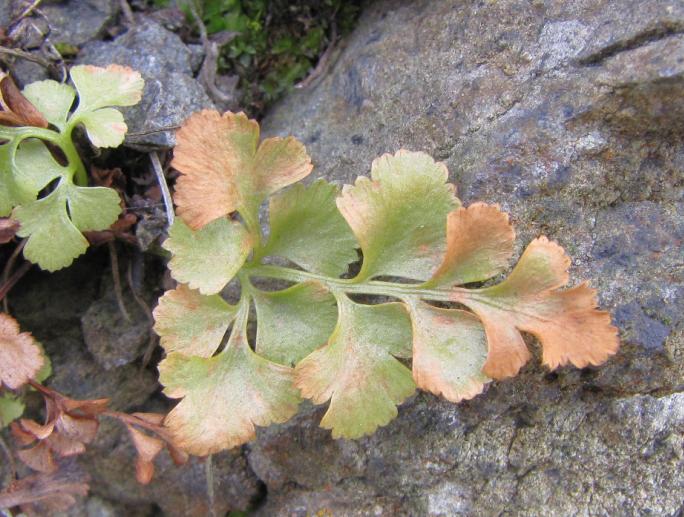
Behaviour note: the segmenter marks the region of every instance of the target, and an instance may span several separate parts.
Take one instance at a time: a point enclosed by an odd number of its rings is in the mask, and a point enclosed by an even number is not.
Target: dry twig
[[[173,202],[171,196],[161,163],[158,154],[155,152],[151,152],[150,157],[151,163],[161,190],[166,212],[168,224],[169,228],[174,222],[174,217]]]
[[[337,36],[337,30],[334,18],[331,25],[331,36],[329,45],[320,57],[316,66],[308,76],[294,86],[296,89],[303,89],[308,87],[320,77],[324,74],[328,67],[330,62],[330,59],[336,46]]]
[[[127,0],[120,0],[120,5],[123,16],[125,20],[128,25],[132,26],[136,25],[135,18],[132,10]]]
[[[131,320],[130,316],[127,312],[123,298],[123,294],[120,277],[118,256],[115,245],[113,241],[107,243],[108,247],[115,294],[118,307],[122,315],[126,321],[130,322]]]
[[[234,102],[233,95],[222,92],[216,85],[216,76],[218,68],[219,44],[210,40],[205,26],[194,2],[189,2],[188,4],[191,16],[198,28],[205,55],[199,75],[200,80],[207,90],[209,95],[215,102],[227,104]],[[222,43],[225,44],[239,33],[225,33]]]
[[[23,239],[16,247],[5,265],[3,272],[3,284],[7,283],[9,279],[10,274],[21,252],[26,244],[27,239]],[[9,309],[7,295],[3,299],[3,307],[5,313],[9,313]]]

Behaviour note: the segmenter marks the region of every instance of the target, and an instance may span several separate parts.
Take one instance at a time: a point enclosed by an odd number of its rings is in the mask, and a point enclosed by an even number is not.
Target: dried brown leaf
[[[30,516],[36,515],[41,516],[54,514],[68,509],[75,501],[75,495],[86,496],[88,491],[87,477],[79,471],[68,465],[53,474],[36,474],[13,482],[7,490],[0,493],[0,508],[9,508],[20,506],[23,512]]]
[[[90,443],[96,436],[99,425],[97,420],[93,417],[85,417],[73,416],[67,413],[61,413],[56,421],[56,428],[59,433],[72,440],[84,443]]]
[[[20,226],[19,222],[13,219],[9,218],[0,218],[0,244],[4,244],[12,240],[15,236]]]
[[[36,383],[31,385],[43,395],[46,405],[46,424],[40,424],[32,420],[22,419],[16,424],[11,427],[13,434],[20,444],[27,445],[38,439],[38,444],[31,448],[18,451],[19,458],[31,468],[44,472],[52,472],[56,465],[54,461],[53,453],[60,457],[74,456],[85,452],[85,444],[89,443],[95,438],[99,425],[97,417],[106,410],[108,399],[84,400],[80,401],[68,398],[51,389]]]
[[[152,479],[154,472],[154,459],[164,447],[164,443],[162,440],[149,436],[130,425],[126,425],[138,455],[136,462],[136,479],[142,484],[148,484]]]
[[[19,422],[24,431],[29,433],[36,439],[41,440],[45,439],[52,434],[55,424],[55,420],[50,420],[45,424],[39,424],[33,420],[25,419],[21,419]]]
[[[11,389],[17,389],[37,374],[43,365],[44,361],[43,355],[41,350],[29,332],[20,333],[19,324],[10,316],[4,313],[0,313],[0,385],[4,384]]]
[[[24,430],[18,422],[12,422],[10,425],[10,430],[15,440],[21,445],[30,445],[36,441],[35,435],[31,433]]]
[[[179,466],[184,464],[188,462],[189,457],[188,453],[187,453],[173,445],[171,442],[167,442],[167,448],[172,459],[175,465]]]
[[[101,399],[83,400],[77,400],[68,398],[58,394],[61,398],[60,402],[66,412],[71,413],[78,413],[85,416],[96,416],[106,411],[110,400],[106,398]]]
[[[58,468],[53,456],[52,451],[47,441],[43,440],[33,447],[17,451],[17,455],[21,461],[34,470],[45,473],[50,473],[55,472]]]
[[[48,128],[48,123],[46,119],[20,91],[10,76],[0,72],[0,107],[3,109],[0,112],[0,125],[15,126],[32,126],[44,128]]]
[[[60,433],[54,433],[45,440],[51,451],[52,451],[61,457],[65,457],[72,456],[84,453],[86,449],[83,443]]]
[[[163,422],[166,415],[159,413],[152,413],[136,412],[131,415],[150,424],[161,426]]]

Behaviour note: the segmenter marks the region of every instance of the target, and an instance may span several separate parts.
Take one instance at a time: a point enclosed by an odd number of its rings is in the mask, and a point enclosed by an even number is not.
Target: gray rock
[[[56,2],[43,2],[40,9],[50,23],[50,40],[54,43],[63,43],[75,46],[80,46],[90,41],[97,39],[103,35],[106,28],[115,21],[120,5],[118,0],[68,0]]]
[[[191,68],[194,73],[198,73],[202,65],[205,55],[204,47],[200,44],[189,44],[188,48],[190,51],[190,62]]]
[[[171,517],[202,517],[212,514],[209,510],[208,488],[204,460],[194,457],[184,466],[175,466],[165,450],[155,460],[155,478],[149,485],[140,485],[135,478],[135,451],[125,430],[119,423],[107,421],[103,425],[96,442],[90,445],[87,458],[91,480],[92,492],[105,495],[109,499],[133,507],[154,502],[161,510],[163,515]],[[237,450],[216,455],[211,459],[214,479],[214,515],[225,515],[228,511],[246,509],[259,495],[259,486],[257,478],[249,469],[241,451]],[[127,513],[117,513],[123,517]]]
[[[142,102],[124,110],[129,133],[126,139],[126,145],[144,150],[172,147],[175,143],[173,129],[163,128],[175,128],[190,114],[201,109],[214,107],[203,88],[193,77],[193,54],[178,36],[156,23],[149,21],[142,22],[111,42],[93,42],[83,47],[77,63],[104,66],[113,63],[129,66],[142,74],[146,82]]]
[[[46,68],[37,63],[22,59],[17,59],[12,66],[12,72],[19,86],[23,87],[33,82],[49,79],[49,74]]]
[[[373,436],[356,442],[336,441],[316,426],[324,410],[311,408],[291,422],[262,431],[249,453],[249,463],[269,489],[262,515],[302,515],[325,511],[347,515],[598,515],[677,514],[683,510],[684,475],[680,435],[684,421],[684,248],[684,111],[684,10],[681,3],[661,0],[593,1],[410,2],[386,0],[369,5],[326,76],[310,89],[292,93],[265,118],[264,134],[293,134],[305,142],[316,167],[313,174],[344,184],[369,171],[373,157],[402,148],[426,151],[446,163],[463,201],[498,203],[511,214],[518,234],[518,250],[540,233],[559,241],[573,257],[572,278],[587,280],[599,290],[601,305],[612,313],[623,343],[620,352],[603,367],[580,370],[567,368],[548,374],[534,360],[517,379],[495,383],[476,399],[456,406],[422,393],[401,407],[398,418]]]
[[[6,28],[12,20],[11,18],[12,14],[12,5],[8,2],[3,2],[0,6],[0,27]]]
[[[129,320],[123,315],[113,294],[111,293],[92,304],[81,319],[83,335],[87,348],[101,366],[107,370],[132,363],[143,354],[150,337],[150,323],[145,314],[130,296],[123,298],[128,310]]]

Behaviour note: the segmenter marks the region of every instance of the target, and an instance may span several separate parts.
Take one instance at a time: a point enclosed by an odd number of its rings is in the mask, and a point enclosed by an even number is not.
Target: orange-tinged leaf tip
[[[466,208],[459,208],[448,215],[447,222],[447,250],[441,265],[429,283],[433,285],[442,285],[449,284],[456,285],[485,280],[494,276],[505,268],[513,252],[514,231],[507,214],[501,211],[498,205],[489,205],[482,203],[475,203]]]
[[[532,333],[540,339],[544,339],[542,362],[551,369],[568,364],[581,368],[591,365],[595,366],[603,363],[619,349],[618,328],[612,325],[609,312],[597,310],[596,291],[584,283],[574,288],[564,291],[554,293],[554,298],[558,298],[558,303],[562,305],[563,309],[553,333],[545,331],[530,329]],[[573,342],[572,348],[565,346],[568,341]]]
[[[178,213],[191,228],[198,229],[218,218],[239,210],[245,217],[254,217],[260,203],[270,194],[307,176],[312,171],[312,164],[304,146],[293,137],[265,139],[259,146],[259,127],[256,121],[248,119],[245,114],[227,112],[222,115],[213,110],[203,110],[190,116],[176,134],[177,141],[172,166],[182,174],[176,184],[175,201],[178,207]]]
[[[500,379],[516,375],[520,369],[530,359],[530,353],[519,332],[530,332],[540,341],[543,351],[543,362],[551,368],[570,363],[580,367],[599,364],[615,353],[619,345],[616,328],[612,326],[608,314],[598,310],[595,292],[585,284],[565,291],[559,289],[567,284],[570,260],[560,245],[543,236],[531,242],[508,278],[499,284],[488,288],[477,290],[454,289],[452,299],[469,307],[479,316],[485,329],[488,345],[488,355],[483,372],[490,377]]]
[[[41,350],[30,333],[26,332],[20,333],[19,324],[10,316],[4,313],[0,313],[0,385],[4,385],[11,389],[17,389],[38,373],[43,366],[44,358]]]
[[[249,120],[245,114],[227,112],[222,116],[215,110],[202,110],[191,115],[176,133],[176,145],[171,165],[183,175],[177,179],[174,200],[178,208],[178,213],[191,228],[198,229],[217,218],[231,213],[237,210],[240,203],[240,194],[238,186],[238,175],[245,175],[244,181],[250,180],[249,165],[256,151],[259,134],[258,124],[253,120]]]

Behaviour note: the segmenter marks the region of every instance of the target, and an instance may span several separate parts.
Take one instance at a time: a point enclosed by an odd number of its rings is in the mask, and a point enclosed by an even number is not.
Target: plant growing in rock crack
[[[97,147],[116,147],[122,143],[127,129],[123,116],[114,106],[132,106],[140,100],[144,84],[140,74],[126,67],[111,65],[107,67],[76,66],[71,69],[72,86],[49,80],[31,83],[21,93],[8,75],[0,74],[0,216],[12,215],[12,219],[0,219],[0,243],[8,242],[16,234],[27,238],[23,251],[27,259],[50,271],[65,267],[86,250],[88,243],[82,232],[104,230],[116,222],[121,210],[121,201],[115,189],[88,186],[88,175],[74,143],[74,129],[82,125],[90,142]],[[50,363],[41,346],[28,332],[20,332],[18,323],[8,314],[0,313],[0,429],[9,425],[13,436],[20,446],[16,456],[39,474],[16,480],[11,453],[0,443],[10,465],[10,486],[0,493],[0,509],[39,503],[53,511],[65,509],[73,502],[73,494],[88,490],[84,482],[68,482],[55,474],[59,467],[58,459],[81,454],[96,435],[100,417],[111,417],[125,425],[137,452],[136,477],[142,484],[150,481],[154,471],[153,460],[165,446],[176,463],[183,463],[188,456],[174,446],[167,431],[161,426],[164,415],[151,413],[125,414],[108,408],[108,400],[74,400],[40,384],[50,373]],[[45,422],[41,423],[22,417],[24,409],[23,394],[32,389],[41,394],[45,403]]]
[[[28,238],[23,251],[25,257],[45,270],[53,271],[67,266],[89,246],[83,232],[107,229],[116,221],[121,211],[121,201],[116,191],[105,187],[89,187],[86,169],[74,143],[74,130],[81,125],[90,141],[96,147],[117,147],[122,143],[127,129],[122,113],[114,107],[132,106],[140,100],[144,83],[139,73],[123,66],[111,65],[105,68],[90,66],[73,66],[70,73],[73,86],[50,80],[31,83],[21,93],[8,76],[0,76],[0,99],[2,106],[0,113],[0,216],[12,215],[20,225],[17,235]]]
[[[397,415],[397,406],[419,388],[456,402],[476,396],[490,380],[515,376],[531,356],[520,332],[531,332],[542,343],[542,362],[552,369],[568,363],[581,367],[600,364],[618,349],[617,331],[606,312],[596,310],[596,293],[585,284],[567,289],[569,260],[560,246],[544,237],[532,240],[507,278],[494,285],[474,289],[462,286],[494,278],[506,268],[513,253],[514,230],[498,206],[476,203],[463,208],[447,178],[447,168],[423,153],[400,151],[373,161],[370,178],[362,177],[341,189],[322,180],[280,191],[308,175],[313,167],[303,145],[293,138],[270,138],[259,143],[259,126],[243,114],[202,111],[191,116],[179,131],[172,165],[181,173],[174,193],[179,215],[164,246],[173,254],[168,267],[180,285],[162,297],[155,311],[156,329],[167,355],[158,368],[167,395],[181,400],[164,422],[180,447],[193,454],[204,455],[242,444],[255,436],[255,427],[285,421],[295,414],[302,397],[319,404],[330,402],[320,426],[332,430],[333,437],[357,438],[373,432]],[[235,305],[228,304],[219,293],[234,277],[240,282],[241,296]],[[267,240],[262,234],[258,207],[270,196],[270,233]],[[266,291],[252,281],[261,277],[292,282],[286,290]],[[256,308],[256,340],[251,346],[247,331],[251,305]],[[373,304],[360,303],[356,295],[387,296],[397,301]],[[357,260],[359,247],[363,258],[359,273],[346,279],[349,265]],[[292,268],[265,263],[266,257],[279,257],[291,263]]]

